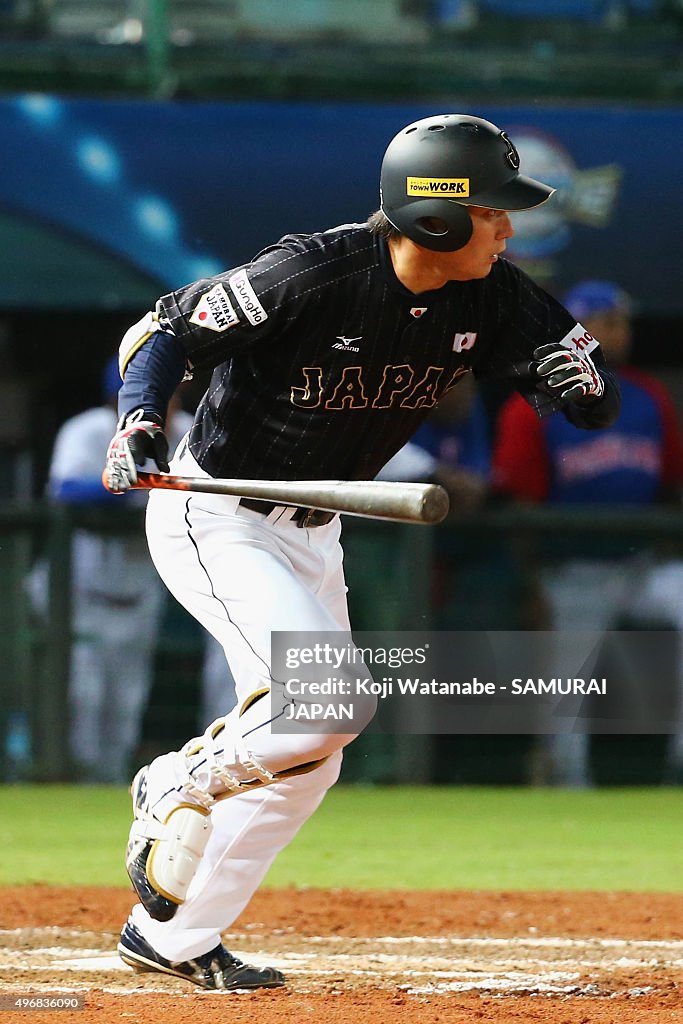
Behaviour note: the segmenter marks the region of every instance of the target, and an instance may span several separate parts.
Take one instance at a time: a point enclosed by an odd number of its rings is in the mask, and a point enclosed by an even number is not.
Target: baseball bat
[[[311,508],[369,518],[426,524],[436,524],[444,519],[449,509],[449,498],[444,488],[436,484],[407,483],[371,480],[358,482],[338,480],[288,481],[201,478],[139,472],[137,487],[147,489],[167,489],[229,495],[262,500],[278,504]]]

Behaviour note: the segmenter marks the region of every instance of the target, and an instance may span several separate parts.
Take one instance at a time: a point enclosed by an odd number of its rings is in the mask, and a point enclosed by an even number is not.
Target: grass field
[[[332,790],[323,805],[276,862],[267,879],[267,885],[334,886],[362,888],[567,889],[682,890],[680,821],[683,815],[683,790],[675,788],[573,791],[546,789],[367,787],[340,786]],[[0,816],[4,841],[0,869],[0,884],[128,885],[121,860],[130,820],[129,794],[122,787],[0,786]]]

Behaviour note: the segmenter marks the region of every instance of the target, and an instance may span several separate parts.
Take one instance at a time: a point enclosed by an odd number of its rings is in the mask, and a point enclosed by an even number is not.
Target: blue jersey
[[[554,503],[581,503],[648,504],[657,500],[661,489],[664,435],[664,423],[660,408],[653,394],[632,380],[621,377],[622,409],[616,422],[598,434],[579,431],[562,416],[552,415],[542,424],[553,469],[549,500]]]
[[[599,433],[580,431],[559,414],[540,421],[516,395],[507,401],[500,413],[494,458],[496,488],[523,500],[546,501],[555,504],[614,504],[646,505],[676,493],[683,482],[683,441],[671,396],[660,382],[646,374],[629,368],[620,368],[617,373],[622,393],[622,407],[617,420]]]

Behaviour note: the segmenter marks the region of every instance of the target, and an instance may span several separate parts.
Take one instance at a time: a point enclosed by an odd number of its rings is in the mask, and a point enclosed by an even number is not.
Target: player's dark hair
[[[377,210],[369,216],[367,221],[369,230],[374,236],[381,237],[387,240],[401,238],[401,233],[388,219],[382,210]]]

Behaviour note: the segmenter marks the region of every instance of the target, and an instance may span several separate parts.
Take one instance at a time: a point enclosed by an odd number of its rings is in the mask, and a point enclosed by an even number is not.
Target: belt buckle
[[[320,509],[310,509],[304,510],[303,507],[300,511],[301,515],[296,521],[298,526],[302,528],[323,526],[329,524],[335,517],[335,513]]]
[[[307,528],[313,525],[319,510],[311,508],[312,509],[301,510],[305,513],[300,518],[298,524],[300,528]]]

